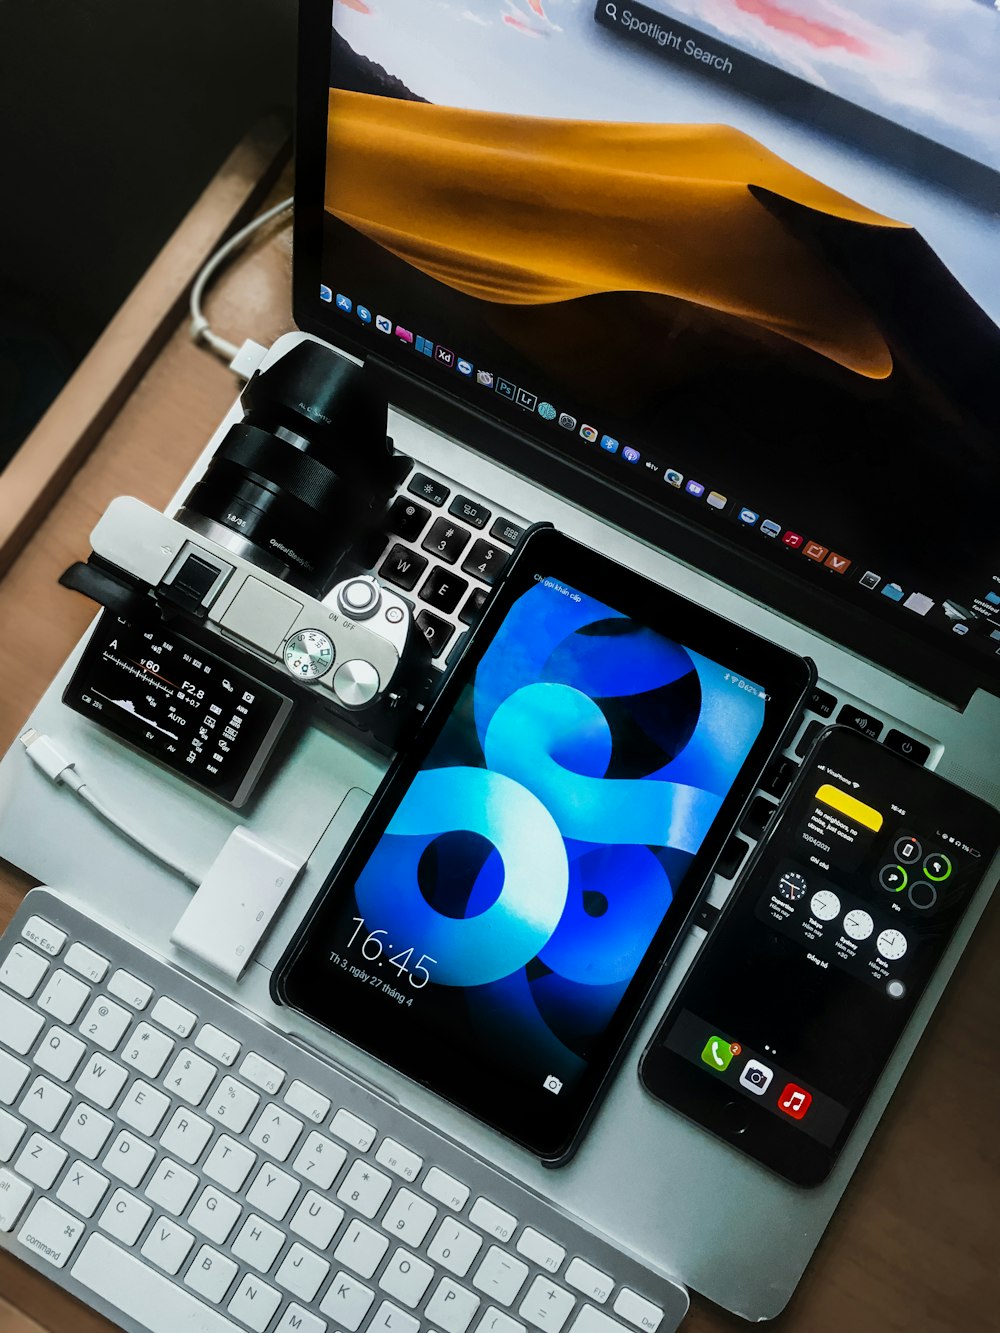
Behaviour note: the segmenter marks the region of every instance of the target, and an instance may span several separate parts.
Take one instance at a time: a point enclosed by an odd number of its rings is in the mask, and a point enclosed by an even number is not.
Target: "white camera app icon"
[[[555,1095],[559,1094],[563,1086],[562,1080],[553,1075],[549,1075],[544,1079],[543,1084],[544,1089]]]
[[[741,1085],[757,1095],[763,1095],[771,1083],[773,1076],[773,1071],[765,1065],[751,1058],[747,1063],[740,1075],[739,1081]]]

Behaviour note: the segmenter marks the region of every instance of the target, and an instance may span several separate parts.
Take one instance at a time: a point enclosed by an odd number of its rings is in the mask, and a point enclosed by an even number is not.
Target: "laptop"
[[[1000,342],[998,122],[989,118],[998,17],[987,5],[959,5],[955,60],[940,71],[885,21],[810,4],[794,23],[777,7],[734,5],[726,33],[704,26],[699,7],[511,0],[419,6],[408,0],[303,0],[301,15],[293,334],[270,349],[264,366],[307,337],[367,365],[388,389],[394,445],[407,457],[396,526],[362,563],[407,598],[442,670],[475,616],[485,550],[504,556],[526,525],[541,520],[816,662],[820,679],[786,755],[794,764],[827,721],[840,721],[1000,804],[1000,558],[993,515],[1000,416],[992,383]],[[310,1064],[293,1082],[314,1086],[324,1065],[384,1101],[419,1140],[429,1126],[497,1175],[625,1259],[623,1290],[644,1298],[643,1271],[676,1325],[690,1289],[752,1321],[777,1315],[801,1276],[988,897],[987,880],[834,1174],[817,1190],[799,1191],[733,1154],[643,1094],[636,1060],[704,935],[694,927],[575,1159],[553,1172],[451,1106],[270,1002],[269,976],[382,775],[385,760],[355,738],[314,727],[297,737],[245,820],[252,831],[310,846],[309,869],[243,980],[228,984],[169,942],[189,891],[81,810],[60,808],[67,837],[57,845],[39,836],[54,796],[14,748],[0,767],[0,851],[60,893],[27,910],[65,936],[60,900],[95,923],[90,953],[115,952],[108,925],[175,974],[174,1004],[194,985],[214,1034],[253,1020],[272,1034],[271,1063],[290,1066],[289,1037]],[[76,654],[40,702],[30,725],[69,738],[97,787],[185,837],[192,858],[208,859],[232,826],[231,813],[106,741],[60,703]],[[144,1327],[141,1298],[108,1291],[93,1259],[59,1268],[6,1234],[2,1243],[127,1327]],[[438,558],[425,542],[440,517],[457,533],[462,594],[453,607],[424,593]],[[720,906],[776,801],[764,790],[719,863],[708,901]],[[899,104],[862,96],[862,61],[894,69]],[[274,1314],[274,1328],[318,1328],[323,1306],[301,1298],[298,1314]],[[975,134],[949,128],[957,61]],[[174,498],[174,513],[240,409],[235,406]],[[756,53],[751,90],[732,75],[747,47]],[[601,1318],[640,1329],[617,1294]],[[115,1253],[78,1240],[132,1279],[140,1271]],[[199,1057],[223,1060],[213,1034]],[[245,1320],[246,1300],[218,1315]],[[800,97],[786,113],[790,70]],[[848,99],[864,114],[837,116]],[[930,31],[939,7],[920,13]]]

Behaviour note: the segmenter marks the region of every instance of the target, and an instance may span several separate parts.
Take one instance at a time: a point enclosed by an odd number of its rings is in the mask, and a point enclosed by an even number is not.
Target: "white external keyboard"
[[[197,1333],[420,1333],[672,1333],[688,1309],[685,1289],[656,1275],[541,1198],[180,971],[83,915],[46,889],[30,892],[0,942],[0,1245],[127,1329]]]

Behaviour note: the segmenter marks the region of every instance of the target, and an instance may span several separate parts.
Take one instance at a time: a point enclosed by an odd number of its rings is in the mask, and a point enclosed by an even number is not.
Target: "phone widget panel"
[[[808,961],[822,969],[834,966],[883,990],[892,999],[901,999],[907,992],[906,961],[917,941],[917,933],[891,909],[893,904],[880,911],[876,902],[859,897],[822,875],[815,867],[791,861],[779,862],[754,910],[758,919],[804,947]]]
[[[829,1147],[835,1141],[847,1116],[846,1108],[814,1087],[804,1085],[794,1073],[781,1067],[770,1052],[749,1050],[735,1037],[724,1034],[690,1011],[681,1010],[666,1037],[665,1046],[704,1069],[734,1092],[782,1119],[792,1121],[803,1131]]]
[[[933,914],[937,909],[946,905],[954,895],[952,891],[960,887],[964,867],[962,856],[952,847],[945,847],[942,837],[921,838],[906,828],[897,830],[883,849],[873,876],[873,884],[901,905],[918,913]]]

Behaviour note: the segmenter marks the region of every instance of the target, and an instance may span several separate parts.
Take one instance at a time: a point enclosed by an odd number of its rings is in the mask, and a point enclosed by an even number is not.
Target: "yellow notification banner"
[[[883,816],[877,810],[845,792],[829,784],[823,784],[816,793],[816,799],[837,810],[855,822],[876,832],[880,830],[883,824]]]

